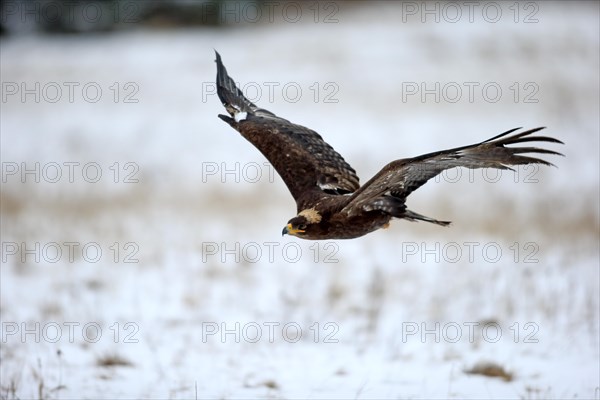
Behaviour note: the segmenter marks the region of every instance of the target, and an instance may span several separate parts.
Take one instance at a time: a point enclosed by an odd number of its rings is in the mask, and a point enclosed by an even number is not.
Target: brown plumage
[[[406,199],[412,192],[443,171],[454,167],[511,169],[510,165],[536,164],[553,165],[547,161],[522,154],[529,153],[563,155],[555,151],[534,147],[504,147],[510,145],[532,142],[563,143],[551,137],[533,135],[544,128],[537,128],[515,133],[519,128],[513,129],[480,143],[427,154],[412,158],[393,161],[387,165],[364,185],[360,186],[355,170],[316,132],[303,126],[295,124],[255,105],[246,98],[227,73],[220,56],[217,52],[217,93],[230,116],[218,115],[221,119],[229,124],[263,153],[283,179],[296,202],[298,215],[291,219],[283,230],[283,234],[289,234],[305,239],[349,239],[359,237],[386,226],[393,217],[415,221],[425,221],[445,226],[449,223],[420,215],[405,208]]]

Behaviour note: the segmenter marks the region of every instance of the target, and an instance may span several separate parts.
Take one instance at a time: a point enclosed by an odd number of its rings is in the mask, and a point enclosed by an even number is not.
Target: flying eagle
[[[258,107],[246,98],[229,75],[221,60],[219,53],[215,51],[217,67],[217,94],[230,116],[218,115],[258,149],[270,162],[282,178],[297,203],[297,215],[289,220],[282,233],[313,240],[328,239],[350,239],[359,237],[387,226],[393,217],[413,221],[425,221],[444,226],[450,223],[423,216],[407,209],[406,200],[411,193],[444,170],[457,167],[510,169],[510,165],[538,164],[554,165],[546,161],[521,154],[528,153],[563,155],[555,151],[534,147],[505,147],[508,145],[535,142],[563,143],[555,138],[533,135],[544,127],[513,133],[522,128],[512,129],[480,143],[431,153],[411,158],[392,161],[361,187],[355,171],[317,132],[277,116],[272,112]]]

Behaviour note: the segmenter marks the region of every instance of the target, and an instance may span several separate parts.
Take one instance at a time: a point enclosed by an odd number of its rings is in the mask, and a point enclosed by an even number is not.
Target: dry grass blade
[[[500,378],[507,382],[513,381],[513,374],[507,371],[501,366],[495,363],[491,362],[481,362],[478,363],[470,369],[463,371],[468,374],[481,375],[489,377],[495,377]]]
[[[97,358],[96,365],[100,367],[108,367],[106,368],[115,367],[130,367],[134,364],[120,355],[111,353],[112,354],[106,354]]]

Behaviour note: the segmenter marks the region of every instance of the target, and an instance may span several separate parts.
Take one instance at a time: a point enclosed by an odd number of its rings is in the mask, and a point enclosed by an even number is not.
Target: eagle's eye
[[[299,226],[298,224],[298,229],[301,230],[306,230],[307,225],[305,224],[300,224]]]

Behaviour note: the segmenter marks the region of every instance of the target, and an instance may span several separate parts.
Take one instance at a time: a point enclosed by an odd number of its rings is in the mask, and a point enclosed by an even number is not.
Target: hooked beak
[[[292,226],[292,224],[287,224],[287,226],[283,228],[282,232],[282,236],[286,234],[296,236],[297,233],[303,233],[306,231],[298,229],[294,229]]]

